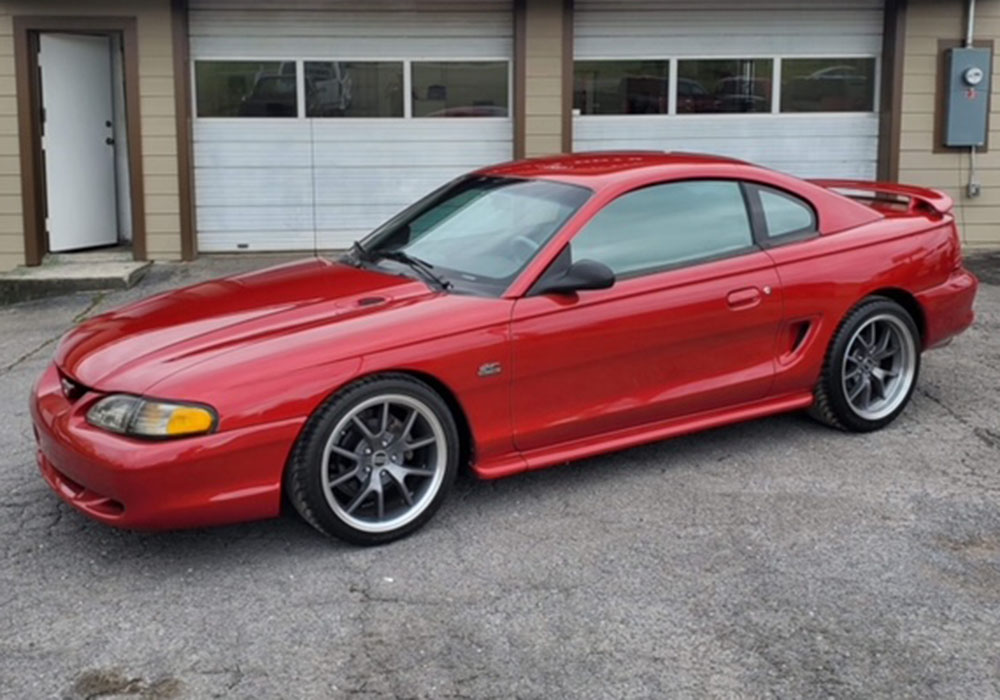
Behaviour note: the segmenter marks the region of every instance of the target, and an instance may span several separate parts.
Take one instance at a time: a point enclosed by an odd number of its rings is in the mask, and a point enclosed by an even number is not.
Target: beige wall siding
[[[935,187],[948,193],[956,202],[956,215],[966,246],[1000,246],[1000,93],[1000,80],[994,77],[989,142],[991,152],[978,154],[976,162],[983,193],[977,198],[968,198],[965,192],[969,174],[969,154],[967,150],[934,153],[937,69],[938,40],[962,40],[965,29],[965,3],[958,0],[909,0],[906,26],[899,180],[904,182]],[[994,39],[1000,50],[1000,0],[978,0],[976,7],[976,40]],[[994,76],[1000,68],[1000,60],[994,54]]]
[[[564,4],[562,0],[526,0],[525,40],[525,153],[528,157],[561,152],[562,148],[562,105],[564,25],[563,10]]]
[[[140,125],[142,144],[147,256],[155,260],[180,260],[180,218],[178,192],[170,4],[169,0],[103,0],[84,3],[71,0],[50,0],[42,2],[0,0],[0,270],[11,268],[24,262],[18,135],[14,78],[12,15],[99,15],[136,17],[139,58]]]
[[[14,57],[12,21],[4,6],[0,13],[0,271],[13,268],[24,261],[23,231],[19,159],[17,114],[14,85]]]

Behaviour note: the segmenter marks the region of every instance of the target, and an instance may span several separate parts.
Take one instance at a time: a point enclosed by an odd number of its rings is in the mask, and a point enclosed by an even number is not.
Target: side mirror
[[[614,272],[606,265],[596,261],[584,259],[575,262],[561,273],[554,275],[549,279],[541,281],[535,291],[536,294],[546,294],[551,293],[564,294],[573,293],[580,290],[587,290],[604,289],[612,287],[615,281]]]

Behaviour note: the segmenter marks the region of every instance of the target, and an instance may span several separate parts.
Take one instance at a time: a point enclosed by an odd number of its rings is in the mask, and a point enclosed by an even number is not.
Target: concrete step
[[[99,248],[90,250],[54,253],[48,253],[45,257],[45,264],[54,263],[93,263],[116,262],[130,262],[134,261],[133,253],[130,247],[123,245]]]
[[[130,287],[140,280],[151,264],[150,262],[117,259],[103,260],[99,254],[80,254],[76,253],[70,262],[65,258],[50,258],[42,265],[30,267],[19,267],[8,272],[0,273],[0,304],[8,304],[31,299],[83,291],[123,289]]]

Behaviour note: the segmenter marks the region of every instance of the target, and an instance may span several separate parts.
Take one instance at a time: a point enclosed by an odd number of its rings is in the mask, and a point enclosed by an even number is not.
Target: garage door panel
[[[791,0],[771,0],[765,5],[750,10],[746,3],[729,0],[703,0],[699,2],[578,0],[575,6],[575,59],[596,61],[635,58],[695,59],[729,58],[828,58],[858,56],[877,58],[882,51],[882,0],[818,0],[807,4]],[[605,116],[578,115],[573,118],[574,150],[646,149],[700,151],[744,159],[799,175],[872,178],[877,171],[878,115],[872,112],[635,115]]]
[[[200,249],[205,250],[282,250],[348,246],[421,196],[464,172],[512,157],[513,124],[511,118],[195,118],[194,126],[195,188]],[[345,60],[349,61],[509,59],[513,51],[513,17],[511,0],[410,0],[402,5],[394,0],[192,0],[189,7],[192,60]]]
[[[297,205],[312,205],[312,171],[307,167],[294,168],[195,168],[196,195],[198,206]]]
[[[349,230],[362,230],[366,233],[371,231],[394,216],[412,202],[399,202],[377,203],[373,202],[360,205],[355,203],[332,206],[324,205],[318,205],[315,210],[317,228],[332,230],[338,229]]]
[[[450,3],[415,1],[403,7],[389,3],[357,3],[337,2],[239,5],[197,0],[191,4],[190,37],[192,55],[241,58],[250,55],[277,58],[342,57],[364,58],[505,57],[512,53],[512,13],[510,3],[501,1]]]
[[[649,58],[669,55],[679,57],[691,56],[702,58],[706,53],[706,39],[687,36],[668,37],[661,35],[649,36],[649,41],[622,44],[622,39],[614,37],[595,37],[585,42],[584,46],[590,56],[625,58]],[[743,37],[725,37],[726,55],[756,56],[781,54],[789,51],[788,37],[758,35]],[[814,35],[809,42],[810,50],[819,54],[834,55],[864,54],[870,50],[872,37],[859,37],[846,41],[826,35]],[[645,44],[654,42],[658,45],[653,49],[645,48]]]
[[[292,60],[304,57],[322,59],[344,56],[348,57],[373,58],[380,60],[401,60],[415,55],[426,59],[455,57],[470,58],[499,58],[511,54],[512,41],[490,41],[483,37],[457,38],[444,47],[438,39],[428,38],[416,38],[401,45],[398,40],[388,38],[375,42],[362,37],[346,37],[335,40],[317,37],[307,37],[295,40],[294,45],[289,45],[289,38],[265,37],[250,39],[235,37],[216,37],[199,39],[191,37],[191,53],[220,59],[253,56],[265,59]]]
[[[200,232],[222,232],[231,230],[254,231],[288,231],[307,230],[312,228],[314,214],[312,206],[205,206],[200,209],[198,223]]]
[[[242,118],[218,118],[216,119],[196,119],[193,126],[193,139],[196,144],[212,142],[252,142],[269,141],[285,143],[299,141],[309,143],[311,139],[311,130],[308,122],[304,120],[286,119]]]
[[[867,0],[857,3],[823,2],[769,3],[766,8],[747,9],[746,3],[733,2],[691,3],[680,2],[658,3],[578,2],[574,13],[576,56],[610,57],[742,55],[757,56],[773,53],[803,53],[815,55],[825,52],[835,55],[877,52],[881,47],[882,6],[879,0]]]
[[[451,144],[454,148],[442,149],[429,143],[415,147],[408,144],[402,147],[389,143],[344,143],[340,149],[316,147],[315,152],[315,167],[364,168],[375,166],[389,166],[400,167],[405,165],[404,159],[416,157],[422,166],[451,166],[467,171],[481,166],[485,163],[501,161],[510,158],[510,147],[505,144],[498,146],[489,142],[483,143],[471,141]]]
[[[251,231],[207,232],[199,235],[199,252],[255,251],[312,251],[315,247],[316,236],[311,229],[296,231]]]
[[[309,164],[312,147],[308,142],[286,142],[270,140],[257,142],[243,142],[211,141],[198,144],[194,151],[195,168],[233,168],[246,167],[269,168],[302,167]]]
[[[438,177],[430,177],[415,175],[408,175],[405,171],[383,177],[368,176],[360,172],[346,174],[342,171],[323,169],[317,169],[315,173],[317,206],[326,205],[351,205],[360,201],[372,204],[405,206],[465,171],[456,168],[448,170],[442,169]]]
[[[625,138],[646,139],[668,134],[681,137],[706,136],[717,138],[752,139],[782,137],[820,137],[824,138],[853,137],[859,134],[876,135],[878,127],[878,117],[874,114],[843,114],[823,116],[760,115],[722,115],[702,116],[690,115],[676,116],[668,122],[660,116],[596,116],[577,119],[574,125],[574,136],[582,140]]]
[[[370,120],[350,119],[312,119],[312,137],[316,142],[337,141],[355,142],[359,141],[376,143],[389,142],[415,142],[440,141],[445,142],[468,141],[490,141],[509,145],[512,123],[510,119],[500,118],[426,118],[409,120],[399,119]]]

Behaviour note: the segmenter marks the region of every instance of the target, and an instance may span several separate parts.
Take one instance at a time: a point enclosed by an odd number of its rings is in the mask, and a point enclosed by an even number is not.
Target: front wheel
[[[322,532],[360,545],[382,544],[408,534],[427,522],[443,501],[454,480],[458,464],[459,443],[456,425],[444,400],[426,384],[406,375],[383,375],[353,384],[330,399],[311,417],[296,446],[286,474],[285,485],[290,501],[305,520]]]
[[[920,363],[920,346],[919,331],[909,313],[894,301],[881,297],[870,297],[852,311],[838,329],[829,350],[820,379],[815,391],[815,401],[810,413],[822,422],[841,429],[859,432],[876,430],[892,422],[907,405],[916,384]]]

